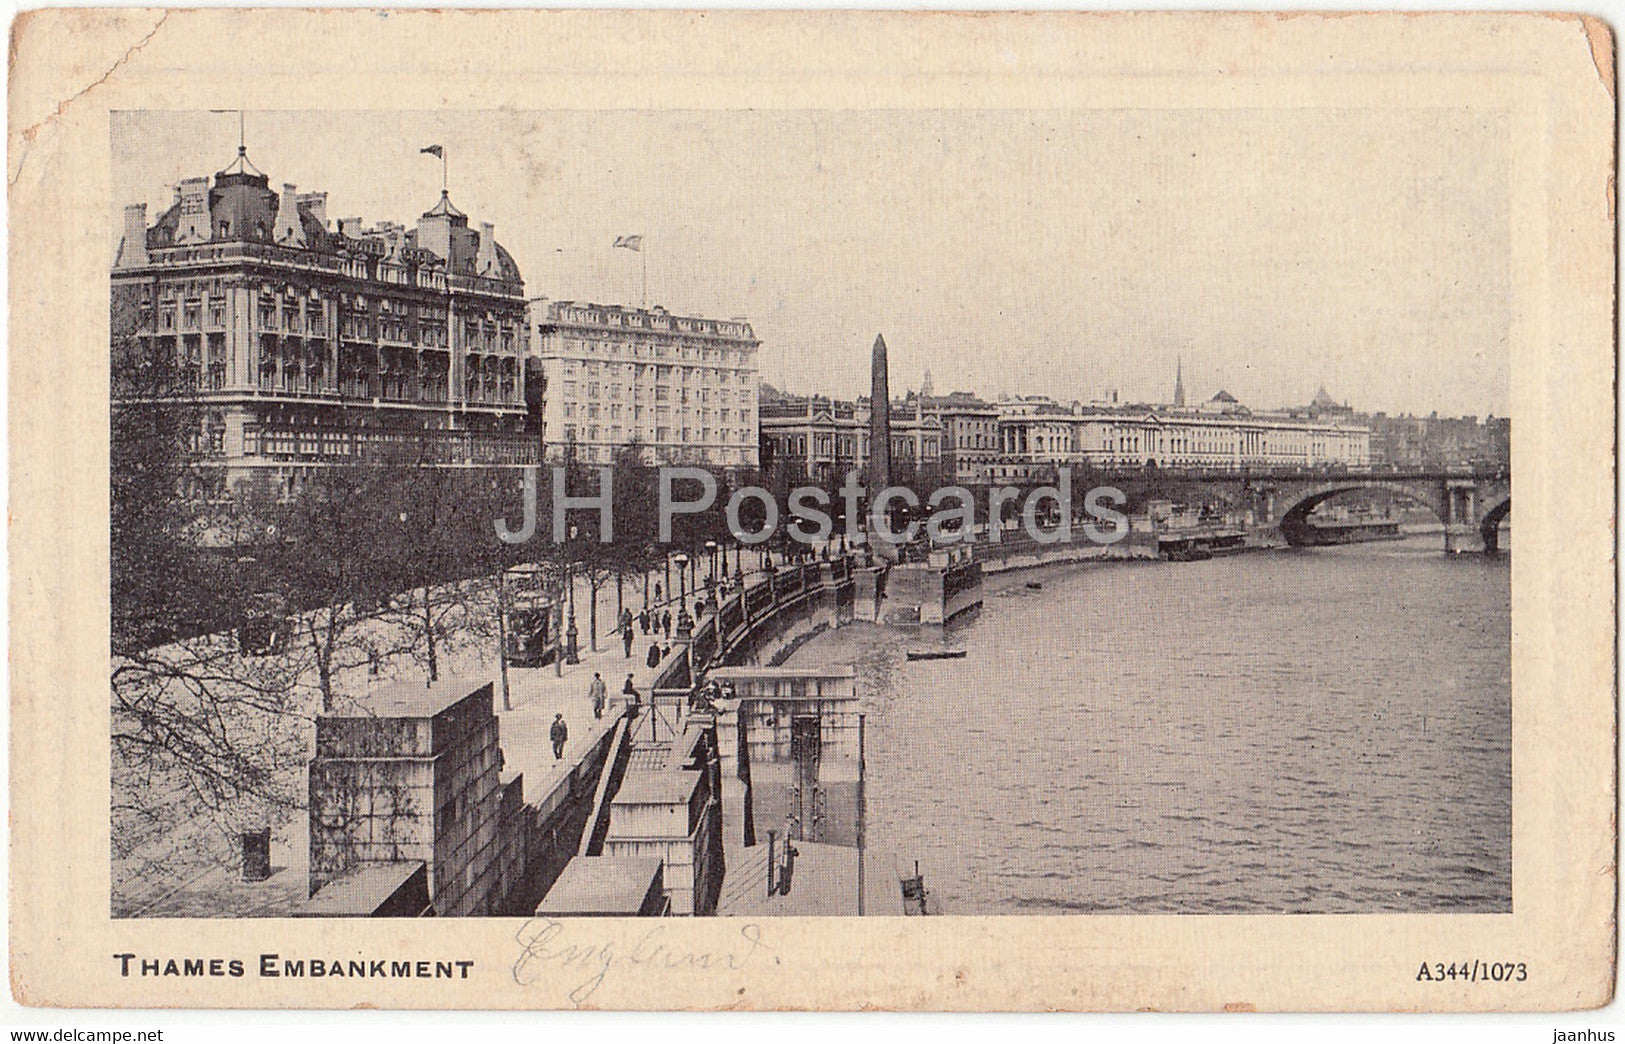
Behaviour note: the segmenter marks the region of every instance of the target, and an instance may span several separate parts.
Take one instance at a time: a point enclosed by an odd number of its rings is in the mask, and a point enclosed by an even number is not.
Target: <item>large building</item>
[[[1370,417],[1373,462],[1398,468],[1437,469],[1472,467],[1506,467],[1510,465],[1510,422],[1508,418],[1466,416],[1458,418],[1442,418],[1436,414],[1426,417],[1377,413]]]
[[[1245,467],[1279,468],[1362,467],[1370,463],[1370,428],[1350,418],[1316,416],[1306,410],[1252,411],[1222,390],[1211,399],[1191,409],[1149,408],[1084,408],[1077,425],[1077,454],[1089,462],[1110,465],[1141,465],[1155,462],[1158,466],[1230,469]]]
[[[933,397],[927,387],[922,387],[920,398],[922,413],[937,420],[941,427],[944,469],[958,482],[975,484],[986,481],[992,467],[1002,455],[999,408],[965,392],[956,392],[940,397]]]
[[[760,344],[745,318],[726,320],[674,315],[659,307],[645,310],[587,303],[538,299],[532,303],[533,361],[546,376],[545,422],[551,458],[608,464],[627,445],[638,444],[646,462],[656,464],[697,464],[728,468],[755,468],[758,458],[756,354]]]
[[[111,273],[114,396],[130,398],[154,394],[129,377],[142,371],[139,360],[163,360],[176,374],[160,394],[195,404],[202,419],[197,448],[218,488],[256,473],[285,488],[308,468],[380,452],[443,465],[512,465],[534,463],[540,454],[539,410],[526,414],[526,293],[519,269],[487,223],[475,230],[445,194],[410,228],[386,221],[366,228],[359,219],[329,220],[326,192],[299,192],[289,183],[278,193],[240,150],[236,161],[218,174],[181,181],[172,204],[149,225],[146,204],[125,207],[123,235]]]
[[[1059,465],[1076,461],[1107,468],[1138,467],[1234,469],[1360,467],[1370,464],[1371,430],[1351,416],[1329,416],[1314,410],[1252,411],[1222,390],[1211,399],[1194,407],[1073,403],[1070,407],[1034,396],[1000,403],[1001,458],[991,465],[991,480],[1035,478]]]
[[[848,470],[865,468],[870,456],[869,400],[866,396],[854,402],[818,396],[787,396],[762,404],[760,425],[763,466],[790,467],[799,474],[822,479],[842,479]],[[891,459],[894,477],[907,478],[910,473],[931,472],[943,463],[943,429],[938,418],[920,412],[916,399],[894,401],[891,416]]]

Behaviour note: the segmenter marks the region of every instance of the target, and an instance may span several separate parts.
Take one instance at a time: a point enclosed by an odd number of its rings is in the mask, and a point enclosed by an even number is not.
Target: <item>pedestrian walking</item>
[[[550,734],[555,760],[561,760],[565,744],[568,737],[568,730],[561,713],[557,713],[550,729]]]
[[[650,632],[650,614],[646,605],[640,612],[638,616],[638,620],[642,635],[648,635]]]
[[[600,674],[595,671],[589,690],[589,695],[592,701],[594,717],[598,720],[602,718],[607,699],[607,687]]]
[[[662,619],[662,628],[667,639],[670,640],[672,629],[672,616],[669,608],[663,612]]]
[[[662,658],[659,642],[651,642],[646,658],[646,665],[652,669],[657,668]]]
[[[629,659],[634,639],[634,633],[629,619],[621,631],[624,649],[624,657]]]

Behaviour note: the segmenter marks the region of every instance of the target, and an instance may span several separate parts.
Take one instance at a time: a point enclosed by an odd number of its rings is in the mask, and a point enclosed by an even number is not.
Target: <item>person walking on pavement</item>
[[[627,630],[632,626],[633,618],[630,609],[623,607],[620,612],[618,618],[618,629],[623,630]]]
[[[662,628],[665,634],[665,637],[669,640],[671,636],[672,624],[672,616],[670,610],[668,609],[663,612],[662,619]]]
[[[641,712],[641,698],[633,683],[634,675],[629,673],[623,686],[623,695],[628,697],[627,703],[630,716],[635,717]]]
[[[568,737],[568,730],[561,713],[556,713],[555,718],[550,728],[550,734],[555,760],[561,760],[565,744]]]
[[[630,658],[631,650],[634,639],[634,635],[632,625],[629,618],[625,623],[621,632],[624,648],[624,658]]]
[[[607,697],[607,687],[600,674],[595,671],[589,690],[589,695],[592,701],[595,719],[601,719],[605,708]]]
[[[650,615],[647,605],[640,612],[638,616],[638,621],[642,635],[648,635],[650,632]]]
[[[657,668],[662,658],[659,642],[651,642],[646,658],[646,664],[650,669]]]

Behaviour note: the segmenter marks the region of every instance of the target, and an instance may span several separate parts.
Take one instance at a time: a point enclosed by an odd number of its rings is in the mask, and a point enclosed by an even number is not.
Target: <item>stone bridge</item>
[[[1349,493],[1377,488],[1432,511],[1442,528],[1446,551],[1498,551],[1498,528],[1511,511],[1511,475],[1506,468],[1450,468],[1446,470],[1394,470],[1390,468],[1270,468],[1266,470],[1233,470],[1229,468],[1163,468],[1156,473],[1160,483],[1185,488],[1188,494],[1208,494],[1246,512],[1249,525],[1276,532],[1290,545],[1315,545],[1309,513],[1322,503]],[[1146,479],[1146,472],[1098,475],[1099,482],[1109,486],[1114,477],[1125,481]]]
[[[1308,515],[1320,504],[1355,491],[1380,490],[1431,509],[1442,525],[1446,552],[1482,551],[1493,554],[1498,548],[1498,526],[1510,514],[1510,476],[1504,472],[1477,474],[1469,472],[1445,472],[1428,474],[1391,475],[1379,474],[1324,476],[1282,480],[1273,478],[1254,485],[1265,495],[1267,520],[1278,524],[1283,538],[1293,545],[1307,544]]]
[[[1429,508],[1442,524],[1445,550],[1452,553],[1482,550],[1490,554],[1498,550],[1498,527],[1510,512],[1510,473],[1506,469],[1401,471],[1370,469],[1354,470],[1188,471],[1164,470],[1162,477],[1225,494],[1225,498],[1251,507],[1256,525],[1277,528],[1283,538],[1292,546],[1312,544],[1309,515],[1319,504],[1356,491],[1382,490],[1404,500]]]

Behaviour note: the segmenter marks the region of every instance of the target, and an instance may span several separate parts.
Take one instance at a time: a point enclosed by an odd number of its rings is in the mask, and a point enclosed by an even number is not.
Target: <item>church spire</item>
[[[1182,357],[1177,357],[1176,366],[1176,382],[1174,392],[1173,405],[1177,408],[1182,408],[1186,405],[1182,371]]]

